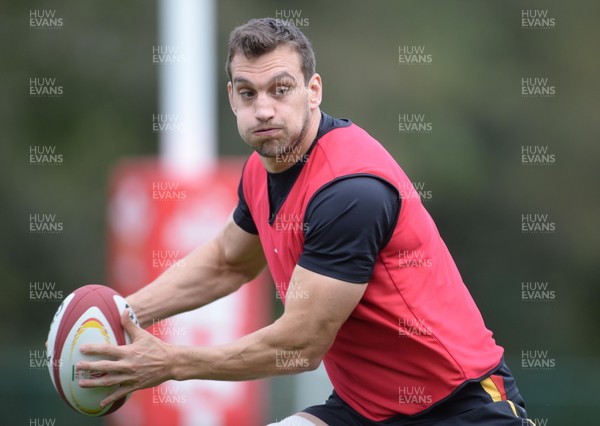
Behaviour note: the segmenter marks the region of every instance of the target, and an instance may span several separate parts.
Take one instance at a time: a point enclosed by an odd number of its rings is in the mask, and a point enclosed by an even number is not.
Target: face
[[[295,153],[306,140],[312,119],[319,106],[321,98],[321,79],[316,73],[306,86],[301,69],[300,55],[290,46],[279,46],[273,51],[256,58],[246,58],[243,54],[234,55],[231,64],[232,81],[228,85],[229,97],[232,109],[237,119],[238,130],[243,140],[262,156],[268,158]]]

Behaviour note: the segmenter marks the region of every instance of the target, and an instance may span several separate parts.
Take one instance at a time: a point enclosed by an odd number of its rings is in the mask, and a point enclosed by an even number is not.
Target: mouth
[[[275,134],[281,130],[281,128],[273,127],[263,127],[265,128],[260,128],[255,130],[252,132],[254,135],[261,136],[271,136]]]

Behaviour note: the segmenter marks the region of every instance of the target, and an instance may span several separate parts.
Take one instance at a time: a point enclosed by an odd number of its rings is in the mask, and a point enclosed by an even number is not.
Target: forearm
[[[105,404],[115,401],[135,390],[154,386],[167,380],[222,380],[231,381],[250,380],[272,376],[298,373],[317,368],[332,344],[340,328],[357,306],[365,291],[367,285],[357,285],[318,274],[297,265],[289,283],[302,297],[287,297],[284,314],[274,323],[229,344],[215,347],[187,347],[170,345],[136,326],[125,312],[121,318],[122,326],[132,336],[133,342],[128,345],[84,345],[81,349],[83,353],[102,355],[103,361],[82,362],[78,363],[79,370],[105,373],[96,378],[81,380],[80,387],[105,387],[117,385],[117,390],[104,400]],[[255,262],[256,267],[263,263]],[[261,257],[255,252],[256,259]]]
[[[250,380],[280,375],[295,374],[317,368],[329,347],[329,343],[324,344],[317,339],[312,337],[299,326],[290,326],[290,322],[281,319],[276,322],[227,345],[212,347],[192,347],[172,346],[172,369],[173,378],[177,380],[187,380],[192,379],[233,381]]]
[[[142,327],[146,327],[160,320],[182,312],[198,308],[227,295],[239,288],[243,283],[250,279],[246,274],[227,265],[217,243],[212,241],[199,247],[177,263],[172,266],[154,281],[127,298],[138,318]]]
[[[366,285],[356,285],[318,274],[297,265],[290,281],[290,288],[295,288],[302,297],[287,297],[284,314],[272,324],[229,344],[216,347],[189,347],[171,346],[169,356],[170,377],[179,380],[197,379],[214,380],[249,380],[272,376],[299,373],[317,368],[332,344],[342,324],[346,321],[361,299],[366,289]]]

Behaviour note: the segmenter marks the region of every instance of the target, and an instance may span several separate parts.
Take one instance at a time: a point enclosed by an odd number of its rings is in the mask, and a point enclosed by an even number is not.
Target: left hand
[[[83,379],[79,381],[79,386],[83,388],[100,387],[109,387],[115,385],[121,385],[100,403],[102,407],[120,399],[131,392],[145,388],[153,387],[172,378],[171,368],[169,364],[169,354],[172,347],[133,323],[126,308],[121,317],[121,323],[125,330],[132,337],[132,343],[128,345],[118,346],[103,344],[89,344],[81,346],[80,352],[87,355],[100,355],[114,360],[104,360],[92,362],[79,362],[76,367],[77,371],[94,371],[106,373],[103,377],[92,379]]]

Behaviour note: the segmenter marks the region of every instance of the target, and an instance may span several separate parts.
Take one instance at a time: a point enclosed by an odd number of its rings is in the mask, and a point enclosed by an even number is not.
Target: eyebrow
[[[291,80],[295,85],[297,81],[294,76],[289,73],[285,71],[273,76],[273,77],[269,82],[269,84],[273,84],[272,83],[285,78]],[[252,85],[251,81],[245,78],[241,77],[236,77],[232,80],[234,85],[241,84],[248,84]]]

